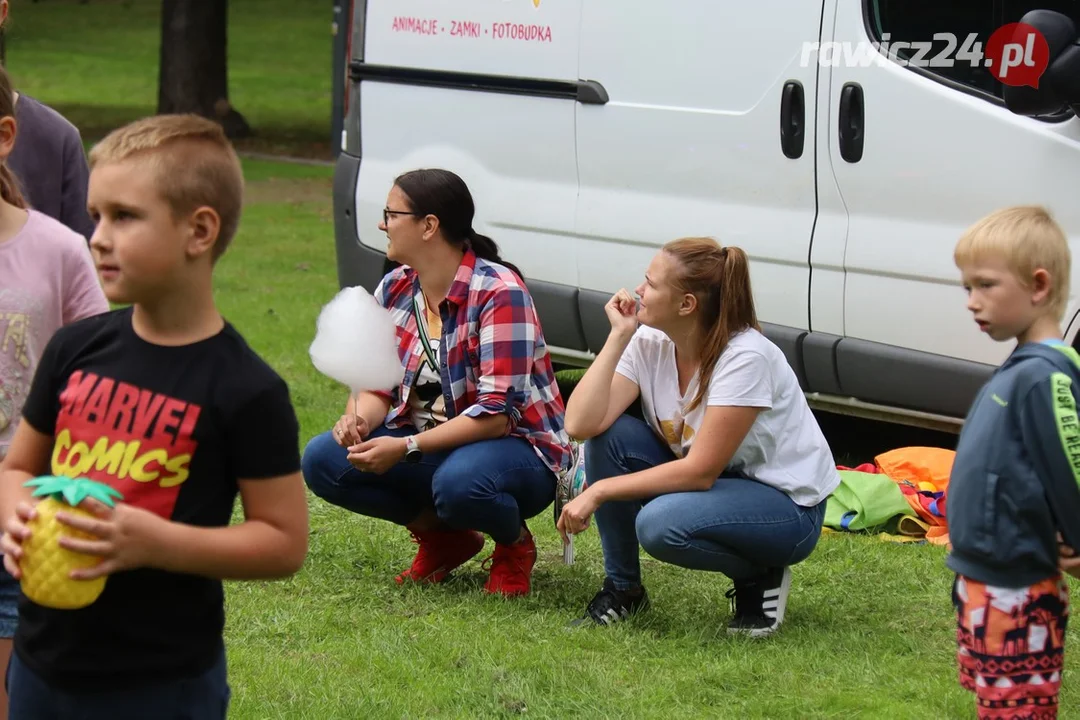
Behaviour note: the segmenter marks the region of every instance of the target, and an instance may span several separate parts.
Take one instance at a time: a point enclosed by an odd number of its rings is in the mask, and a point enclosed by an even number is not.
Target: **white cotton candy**
[[[395,325],[388,311],[380,305],[366,289],[356,286],[343,289],[323,308],[318,317],[316,335],[309,351],[313,364],[321,373],[350,387],[353,392],[381,390],[389,391],[397,387],[403,377],[404,369],[398,355]]]

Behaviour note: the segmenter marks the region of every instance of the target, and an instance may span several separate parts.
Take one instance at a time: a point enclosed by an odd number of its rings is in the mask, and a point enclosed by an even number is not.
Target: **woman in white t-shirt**
[[[808,557],[820,536],[827,497],[841,482],[832,453],[781,350],[761,334],[754,308],[747,257],[739,247],[723,247],[709,238],[688,238],[666,244],[650,263],[636,301],[623,289],[605,307],[612,328],[607,342],[571,396],[566,409],[566,431],[585,441],[587,490],[565,506],[557,524],[564,537],[585,530],[594,512],[604,552],[606,579],[579,622],[607,624],[623,620],[648,606],[648,596],[640,580],[639,543],[653,557],[682,567],[719,572],[731,577],[734,614],[728,631],[757,637],[773,633],[782,622],[791,580],[790,566]],[[623,413],[639,395],[646,423]]]

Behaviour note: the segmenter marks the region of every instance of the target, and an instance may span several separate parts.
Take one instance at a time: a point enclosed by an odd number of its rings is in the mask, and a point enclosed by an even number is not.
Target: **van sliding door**
[[[575,145],[575,109],[579,93],[589,94],[577,81],[579,12],[578,0],[455,0],[368,0],[362,60],[352,62],[351,75],[360,85],[360,121],[362,156],[356,192],[356,219],[362,243],[384,250],[387,241],[377,227],[394,176],[418,167],[444,167],[462,176],[472,191],[476,205],[475,230],[496,240],[505,258],[520,267],[530,284],[548,282],[573,284],[576,275],[572,239],[577,192]]]
[[[816,67],[800,65],[802,46],[819,38],[822,3],[804,0],[741,2],[706,0],[636,3],[613,0],[583,0],[579,77],[601,81],[609,96],[607,105],[577,105],[577,154],[581,188],[577,216],[579,285],[595,292],[582,292],[583,315],[591,346],[604,341],[598,304],[614,291],[639,285],[649,260],[663,242],[683,236],[713,236],[725,244],[741,246],[751,257],[754,291],[760,319],[770,324],[769,334],[794,358],[796,340],[808,326],[809,256],[815,213]]]
[[[826,259],[833,266],[842,258],[845,275],[842,325],[830,323],[847,337],[837,348],[838,374],[846,393],[868,401],[962,418],[983,379],[1012,349],[985,336],[973,321],[953,258],[954,245],[965,229],[984,215],[1003,206],[1031,203],[1047,205],[1073,238],[1080,238],[1080,206],[1075,197],[1080,178],[1080,122],[1075,118],[1032,119],[1012,114],[999,99],[1003,88],[981,55],[992,32],[1034,8],[1054,8],[1080,20],[1080,3],[1059,0],[1015,2],[912,0],[832,0],[835,24],[826,25],[836,53],[822,70],[829,83],[822,95],[819,121],[830,125],[821,135],[820,221],[814,250],[834,249]],[[867,46],[873,41],[888,41],[897,62]],[[1073,287],[1080,279],[1074,263]]]

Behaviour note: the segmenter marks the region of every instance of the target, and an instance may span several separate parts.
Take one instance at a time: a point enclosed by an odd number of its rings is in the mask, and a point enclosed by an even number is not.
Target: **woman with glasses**
[[[639,545],[658,560],[689,568],[723,573],[733,580],[734,615],[727,630],[756,637],[772,634],[783,620],[791,579],[790,566],[808,557],[820,537],[827,497],[841,483],[831,451],[781,350],[761,334],[754,307],[747,257],[739,247],[723,247],[708,238],[688,238],[666,244],[651,262],[636,301],[623,289],[605,306],[612,329],[605,345],[567,403],[567,429],[573,437],[585,440],[586,490],[564,507],[557,524],[564,537],[584,530],[594,513],[604,552],[605,581],[578,623],[612,624],[649,606],[639,567]],[[640,396],[645,422],[622,413]]]
[[[537,549],[525,521],[543,511],[554,499],[557,473],[569,466],[571,453],[564,425],[564,408],[533,301],[516,268],[499,257],[496,243],[473,230],[474,203],[466,184],[454,172],[425,168],[400,175],[390,190],[379,228],[388,235],[387,256],[402,265],[384,277],[373,294],[398,324],[399,355],[406,371],[399,387],[392,393],[362,392],[348,399],[344,414],[331,431],[315,437],[304,450],[303,473],[309,488],[322,499],[362,515],[383,519],[406,527],[420,547],[411,566],[396,579],[436,584],[481,551],[487,534],[496,542],[485,591],[512,597],[528,593]]]

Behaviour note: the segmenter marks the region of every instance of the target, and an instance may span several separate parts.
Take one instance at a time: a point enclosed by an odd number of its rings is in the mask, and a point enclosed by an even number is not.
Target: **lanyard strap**
[[[414,295],[413,308],[418,330],[418,334],[425,352],[426,358],[432,370],[439,371],[439,365],[435,354],[430,344],[427,331],[426,320],[422,318],[418,297]]]

